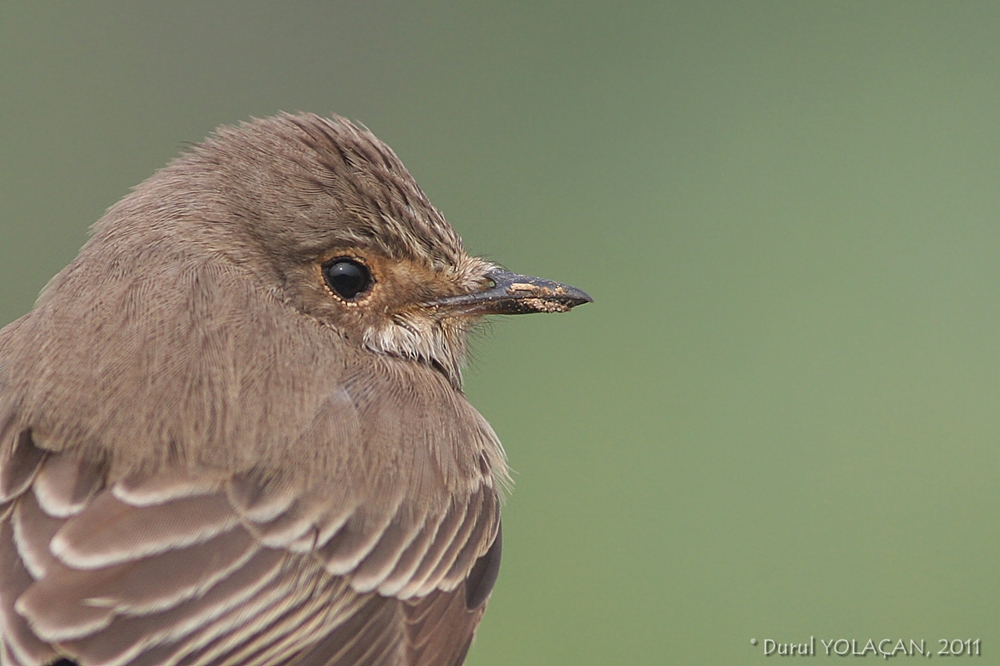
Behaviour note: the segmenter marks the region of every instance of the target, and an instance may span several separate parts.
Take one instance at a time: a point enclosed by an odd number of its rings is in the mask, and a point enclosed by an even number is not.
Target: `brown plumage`
[[[467,332],[487,314],[561,311],[590,299],[572,287],[512,274],[466,253],[460,239],[385,144],[344,119],[283,114],[219,132],[151,177],[106,213],[77,258],[48,284],[33,311],[0,331],[0,664],[38,666],[68,660],[84,665],[461,665],[496,577],[500,554],[500,491],[507,478],[504,454],[495,434],[460,391]]]

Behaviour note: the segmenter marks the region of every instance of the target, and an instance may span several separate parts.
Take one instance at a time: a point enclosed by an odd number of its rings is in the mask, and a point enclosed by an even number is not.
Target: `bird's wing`
[[[499,565],[499,495],[490,483],[469,483],[462,489],[377,486],[364,498],[321,484],[305,488],[251,474],[229,475],[178,468],[149,476],[134,475],[109,483],[104,468],[70,453],[45,450],[24,430],[0,461],[0,664],[39,666],[61,656],[89,666],[186,664],[445,665],[462,663]]]

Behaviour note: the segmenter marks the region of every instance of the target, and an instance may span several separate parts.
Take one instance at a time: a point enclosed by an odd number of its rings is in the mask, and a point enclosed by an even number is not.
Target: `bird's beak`
[[[492,285],[481,291],[441,298],[427,303],[430,307],[459,314],[474,315],[505,314],[522,314],[540,312],[564,312],[584,303],[592,302],[592,298],[580,289],[540,278],[522,275],[496,268],[487,275]]]

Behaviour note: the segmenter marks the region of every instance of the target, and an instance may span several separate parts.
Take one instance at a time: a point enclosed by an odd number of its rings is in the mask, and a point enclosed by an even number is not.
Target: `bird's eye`
[[[347,258],[336,258],[323,265],[323,275],[329,287],[335,294],[348,301],[352,301],[369,289],[373,282],[370,271],[365,265],[353,259]]]

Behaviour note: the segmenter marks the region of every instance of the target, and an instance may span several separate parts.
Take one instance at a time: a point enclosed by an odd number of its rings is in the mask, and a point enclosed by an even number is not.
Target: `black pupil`
[[[356,261],[348,259],[337,259],[324,266],[324,276],[330,288],[338,295],[347,300],[352,300],[367,289],[371,282],[371,275],[367,268],[362,264]]]

